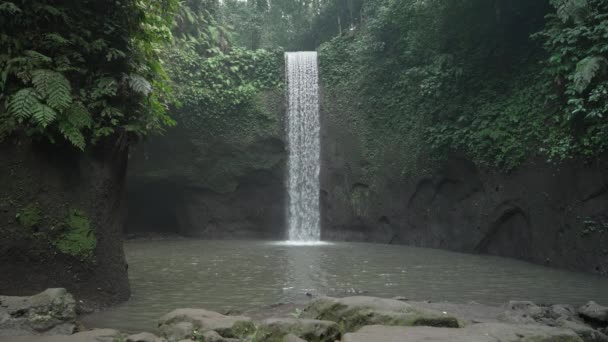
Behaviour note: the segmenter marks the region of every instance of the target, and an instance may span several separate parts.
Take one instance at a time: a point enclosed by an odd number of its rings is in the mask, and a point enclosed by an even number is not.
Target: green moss
[[[233,337],[238,338],[244,338],[253,334],[256,330],[255,326],[252,322],[248,321],[239,321],[233,324],[232,331]]]
[[[92,257],[97,243],[96,237],[94,231],[91,229],[89,220],[85,213],[79,210],[72,209],[69,213],[64,222],[62,232],[52,240],[53,245],[62,253],[83,259],[88,259]]]
[[[24,208],[16,214],[16,218],[21,225],[26,228],[30,230],[40,224],[42,219],[42,212],[37,204],[30,204]]]

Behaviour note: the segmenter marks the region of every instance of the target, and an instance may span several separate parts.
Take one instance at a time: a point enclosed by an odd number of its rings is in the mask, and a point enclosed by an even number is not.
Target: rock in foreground
[[[110,342],[123,341],[121,334],[117,331],[112,329],[96,329],[88,331],[81,332],[71,335],[37,336],[20,336],[0,337],[0,342]]]
[[[463,326],[457,318],[440,312],[415,307],[414,305],[397,300],[358,296],[358,297],[337,298],[325,297],[316,300],[304,309],[302,317],[336,322],[343,326],[345,332],[352,332],[366,325],[405,326],[422,326],[456,328]]]
[[[588,320],[596,324],[604,326],[608,326],[608,307],[600,305],[592,301],[578,309],[579,315]]]
[[[536,325],[511,325],[499,323],[481,323],[458,329],[423,327],[399,327],[377,326],[367,326],[355,333],[349,333],[344,336],[343,342],[369,342],[373,341],[384,342],[473,342],[508,342],[515,341],[538,342],[583,342],[576,334],[570,330]]]
[[[309,342],[333,342],[340,339],[341,335],[340,329],[337,323],[329,321],[314,320],[306,319],[284,318],[271,318],[263,321],[259,324],[255,335],[256,341],[279,342],[283,341],[289,334]]]
[[[252,334],[255,330],[255,326],[249,317],[241,316],[227,316],[216,312],[200,309],[177,309],[162,317],[159,322],[159,331],[162,337],[172,341],[185,339],[193,337],[196,338],[207,332],[214,331],[224,338],[241,338]]]
[[[28,297],[6,296],[0,296],[0,336],[31,334],[46,334],[50,335],[63,334],[70,334],[75,331],[76,307],[76,303],[74,299],[65,289],[58,288],[56,289],[48,289],[41,293]]]

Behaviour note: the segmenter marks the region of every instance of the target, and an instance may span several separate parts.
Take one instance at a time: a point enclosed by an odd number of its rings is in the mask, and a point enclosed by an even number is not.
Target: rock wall
[[[284,181],[286,154],[283,119],[284,105],[284,94],[279,90],[258,94],[260,107],[250,125],[240,128],[238,122],[214,131],[201,127],[181,125],[169,130],[164,136],[152,139],[133,151],[130,159],[129,180],[129,216],[126,228],[127,233],[132,234],[152,232],[178,234],[192,237],[222,239],[280,239],[284,237],[285,194]],[[243,117],[240,113],[234,117]]]
[[[408,157],[408,151],[395,151],[389,140],[373,154],[369,149],[369,140],[364,140],[365,124],[357,110],[356,102],[333,95],[324,96],[322,108],[322,212],[323,234],[325,239],[401,244],[511,257],[551,266],[608,275],[608,159],[592,163],[576,161],[554,165],[538,159],[530,159],[517,169],[507,174],[478,167],[464,156],[456,154],[440,162],[422,162]]]
[[[90,305],[107,305],[128,299],[130,293],[122,244],[122,228],[124,216],[124,185],[127,157],[127,150],[109,142],[90,149],[84,154],[70,147],[33,142],[27,138],[17,138],[0,144],[0,257],[0,293],[8,295],[30,295],[52,287],[65,287],[79,299]]]

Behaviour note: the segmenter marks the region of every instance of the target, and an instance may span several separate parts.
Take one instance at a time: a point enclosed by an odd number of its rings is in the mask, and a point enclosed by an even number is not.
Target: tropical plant
[[[608,69],[608,2],[600,0],[551,0],[556,12],[548,16],[548,22],[546,28],[534,36],[543,40],[546,49],[550,55],[544,66],[549,90],[548,100],[558,105],[560,110],[552,119],[556,129],[547,139],[547,152],[554,158],[560,159],[582,155],[588,157],[599,155],[608,149]]]
[[[159,45],[172,38],[170,29],[177,4],[175,0],[80,1],[72,2],[59,2],[47,0],[13,0],[0,3],[0,135],[0,139],[19,132],[35,137],[46,137],[51,141],[66,140],[83,151],[88,144],[111,135],[120,135],[138,137],[162,130],[163,126],[174,124],[166,112],[170,92],[157,52]]]

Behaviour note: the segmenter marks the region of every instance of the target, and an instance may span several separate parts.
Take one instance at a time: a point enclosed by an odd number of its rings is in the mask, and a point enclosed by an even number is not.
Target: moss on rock
[[[37,226],[41,223],[42,219],[42,211],[37,203],[31,203],[25,207],[16,214],[16,218],[19,223],[24,227],[30,230]]]
[[[97,244],[97,241],[95,233],[91,228],[89,218],[83,211],[75,209],[71,209],[63,223],[63,229],[60,234],[52,239],[52,244],[62,253],[83,259],[88,259],[92,257]]]
[[[340,299],[325,297],[312,302],[303,312],[303,317],[336,322],[341,325],[343,331],[348,332],[356,331],[363,326],[372,325],[399,326],[420,326],[458,328],[464,326],[457,318],[430,310],[417,308],[410,304],[394,300],[369,297],[349,297]]]

